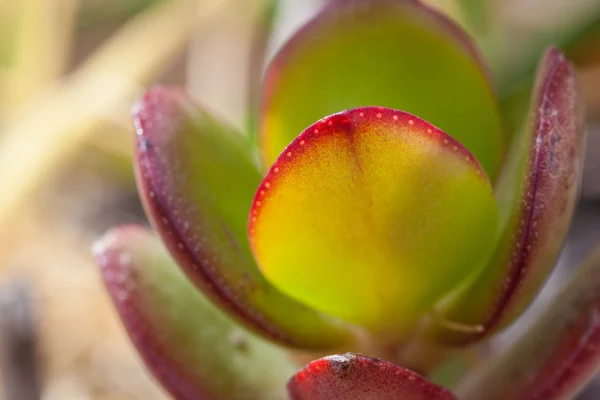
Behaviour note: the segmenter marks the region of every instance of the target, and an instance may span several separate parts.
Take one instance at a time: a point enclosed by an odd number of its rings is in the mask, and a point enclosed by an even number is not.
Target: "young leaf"
[[[198,292],[181,272],[163,247],[161,242],[147,229],[137,226],[126,226],[109,231],[94,247],[94,252],[109,292],[128,333],[150,371],[176,400],[218,399],[239,400],[280,400],[285,398],[285,383],[297,368],[290,361],[286,351],[256,337],[238,326]]]
[[[487,257],[493,243],[496,226],[497,211],[490,184],[480,165],[462,145],[429,123],[405,112],[377,107],[363,107],[332,115],[310,126],[290,144],[272,166],[256,193],[251,214],[250,228],[251,245],[262,272],[280,290],[317,309],[376,330],[405,330],[441,296],[470,274],[471,269]]]
[[[247,214],[252,202],[252,197],[260,181],[260,175],[250,156],[245,150],[242,135],[237,135],[196,105],[180,90],[158,87],[149,91],[134,110],[134,120],[137,131],[136,167],[139,190],[148,214],[171,254],[195,283],[229,312],[252,329],[272,339],[290,346],[314,349],[332,348],[349,338],[345,329],[334,321],[292,300],[272,287],[260,273],[249,249],[247,234]]]
[[[347,354],[330,356],[312,362],[290,380],[288,387],[292,400],[455,400],[454,396],[447,390],[431,383],[421,376],[411,371],[379,359],[348,353]]]
[[[466,326],[480,326],[481,330],[458,332],[438,324],[434,330],[436,339],[449,343],[468,343],[492,332],[512,321],[529,305],[553,267],[570,225],[581,180],[584,134],[581,112],[573,68],[562,53],[554,47],[546,52],[541,62],[530,108],[530,114],[520,137],[516,138],[505,169],[495,189],[499,207],[501,235],[498,247],[486,267],[460,290],[438,307],[443,319]]]
[[[600,368],[600,247],[543,313],[533,326],[507,350],[468,377],[459,390],[462,398],[472,400],[501,400],[505,399],[518,400],[562,400],[573,399]]]
[[[345,109],[366,106],[382,106],[407,111],[424,119],[437,126],[459,141],[473,153],[493,180],[498,170],[502,156],[501,129],[494,96],[486,71],[468,36],[446,17],[414,0],[338,0],[332,2],[317,16],[294,35],[275,57],[266,72],[260,121],[260,138],[264,164],[270,165],[299,132],[318,119]]]

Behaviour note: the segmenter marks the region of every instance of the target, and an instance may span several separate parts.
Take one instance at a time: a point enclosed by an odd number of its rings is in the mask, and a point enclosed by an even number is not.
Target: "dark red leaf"
[[[466,378],[459,390],[462,398],[472,400],[561,400],[574,398],[594,375],[600,366],[600,247],[544,312],[531,328],[510,347]]]
[[[296,374],[288,384],[288,389],[293,400],[382,400],[456,400],[451,392],[444,388],[433,384],[416,373],[393,364],[382,360],[351,353],[340,355],[333,355],[312,362],[302,370]]]

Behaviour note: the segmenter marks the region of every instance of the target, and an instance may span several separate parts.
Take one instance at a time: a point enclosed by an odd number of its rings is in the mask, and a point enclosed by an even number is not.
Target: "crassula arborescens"
[[[455,395],[406,367],[426,375],[447,359],[513,322],[531,302],[551,270],[567,232],[576,201],[582,168],[583,122],[573,67],[559,49],[549,48],[542,57],[521,129],[514,133],[503,124],[492,79],[470,38],[448,18],[414,0],[335,0],[295,34],[272,59],[264,77],[255,144],[192,101],[182,89],[162,87],[152,88],[134,108],[133,117],[137,133],[135,167],[140,195],[158,238],[144,228],[132,226],[111,230],[94,248],[109,291],[131,337],[151,371],[175,399],[453,399]],[[456,389],[462,398],[563,399],[576,392],[597,368],[598,258],[594,256],[585,271],[589,279],[575,278],[545,318],[557,323],[542,325],[514,346],[526,346],[545,330],[548,345],[523,359],[524,351],[515,351],[474,374]],[[346,353],[318,359],[296,374],[300,361],[335,353]],[[493,394],[482,390],[496,381]]]

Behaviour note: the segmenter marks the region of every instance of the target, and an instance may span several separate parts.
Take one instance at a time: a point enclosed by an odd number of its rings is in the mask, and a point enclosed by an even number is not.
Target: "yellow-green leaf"
[[[402,330],[408,327],[443,295],[468,275],[488,254],[493,243],[497,213],[490,183],[479,163],[462,145],[429,123],[405,112],[377,107],[366,107],[346,111],[326,118],[309,127],[288,146],[272,166],[259,188],[252,208],[250,228],[251,245],[262,272],[278,288],[292,297],[315,308],[376,330]]]
[[[260,121],[260,137],[263,159],[266,165],[270,165],[288,143],[311,123],[323,117],[346,109],[364,106],[380,106],[403,110],[418,116],[437,126],[456,139],[472,152],[493,180],[498,170],[502,156],[502,137],[496,102],[486,70],[468,36],[446,17],[414,0],[336,0],[293,36],[277,54],[266,72]]]

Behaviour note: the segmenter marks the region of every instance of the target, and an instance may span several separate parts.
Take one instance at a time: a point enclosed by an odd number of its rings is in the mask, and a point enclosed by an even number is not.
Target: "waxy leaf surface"
[[[236,324],[205,298],[182,273],[164,248],[160,240],[147,229],[137,226],[127,226],[111,230],[94,247],[94,253],[115,306],[131,339],[151,372],[176,400],[280,400],[285,398],[285,383],[296,370],[284,350],[256,337]]]
[[[455,138],[474,154],[492,179],[496,176],[502,155],[501,129],[493,93],[485,70],[468,36],[446,17],[413,0],[342,0],[333,2],[291,38],[277,54],[266,72],[260,123],[261,147],[265,165],[270,165],[284,148],[306,127],[320,118],[347,109],[364,106],[381,106],[407,111],[430,122]]]
[[[331,348],[347,339],[346,333],[339,325],[289,298],[272,287],[260,273],[249,249],[247,234],[247,216],[260,176],[256,166],[244,149],[242,135],[237,135],[197,106],[182,91],[159,87],[149,91],[134,111],[134,121],[137,129],[136,166],[139,190],[154,226],[175,259],[192,280],[231,314],[251,328],[272,339],[291,346],[318,349]]]
[[[312,362],[301,371],[297,373],[289,383],[288,387],[292,400],[455,400],[454,396],[447,390],[431,383],[421,376],[411,371],[379,359],[349,353],[347,354],[330,356]]]
[[[566,400],[575,398],[582,389],[600,368],[600,249],[598,249],[539,318],[531,328],[508,349],[469,376],[461,385],[459,391],[461,398],[472,400]]]
[[[289,145],[275,162],[259,187],[252,207],[249,229],[253,251],[263,273],[280,290],[317,309],[376,330],[395,330],[407,328],[441,296],[471,273],[471,269],[487,257],[493,243],[497,212],[490,184],[480,165],[462,145],[432,125],[408,113],[379,107],[366,107],[346,111],[323,119],[308,128]]]
[[[581,176],[584,140],[582,117],[573,69],[562,53],[553,47],[548,50],[541,62],[529,114],[520,137],[516,138],[505,169],[495,189],[499,207],[501,235],[498,247],[484,270],[439,307],[445,320],[468,326],[480,326],[473,333],[452,331],[438,325],[436,335],[439,340],[457,343],[465,343],[488,334],[513,320],[527,307],[551,271],[565,239],[575,207]]]

